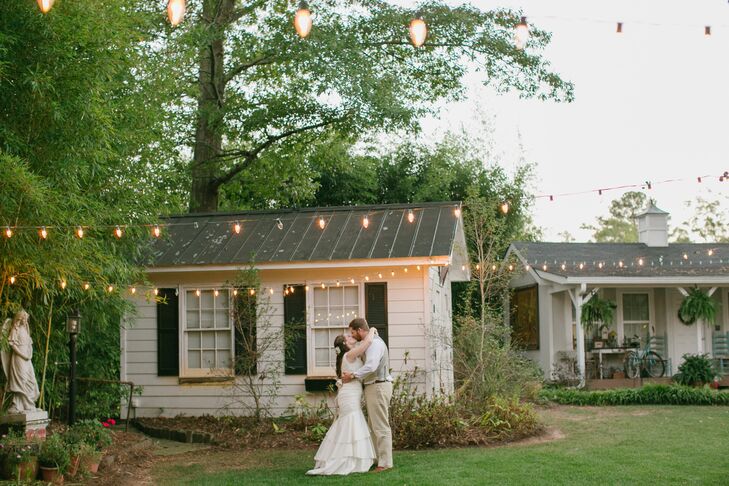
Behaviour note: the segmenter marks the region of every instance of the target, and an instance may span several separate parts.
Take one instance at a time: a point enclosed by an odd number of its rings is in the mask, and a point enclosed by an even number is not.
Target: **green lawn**
[[[729,484],[729,407],[667,406],[583,407],[563,406],[541,412],[544,420],[553,432],[558,430],[564,438],[530,444],[517,444],[499,447],[395,452],[395,470],[379,474],[363,474],[347,477],[310,478],[303,475],[312,466],[314,450],[296,451],[252,451],[212,452],[205,457],[188,457],[160,462],[151,473],[156,484],[194,484],[217,485],[252,484],[400,484],[405,485],[478,484],[571,484],[592,482],[607,484]]]

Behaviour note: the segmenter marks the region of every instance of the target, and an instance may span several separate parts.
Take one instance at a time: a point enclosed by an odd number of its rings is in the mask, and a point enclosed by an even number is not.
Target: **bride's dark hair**
[[[337,354],[336,363],[336,374],[338,378],[341,378],[341,372],[342,362],[344,355],[349,349],[346,343],[345,336],[343,335],[338,335],[334,341],[334,348],[338,350]]]

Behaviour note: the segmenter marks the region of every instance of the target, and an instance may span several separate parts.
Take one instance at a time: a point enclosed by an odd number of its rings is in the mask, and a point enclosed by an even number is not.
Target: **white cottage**
[[[652,346],[667,362],[667,375],[673,373],[682,362],[684,354],[709,353],[723,367],[729,360],[727,345],[729,334],[729,244],[668,244],[668,214],[652,205],[638,219],[639,242],[626,244],[608,243],[574,243],[514,242],[509,249],[506,257],[516,256],[525,270],[511,280],[512,291],[509,318],[513,331],[513,336],[525,346],[527,354],[541,366],[546,379],[550,379],[564,356],[573,356],[583,384],[586,372],[596,378],[605,377],[612,367],[619,369],[626,349],[622,344],[637,334],[645,342],[651,337]],[[708,292],[719,306],[717,320],[712,326],[702,322],[691,325],[680,323],[677,313],[688,288],[699,287]],[[614,322],[604,331],[614,337],[610,345],[599,336],[586,335],[580,320],[582,306],[596,294],[616,304]]]
[[[254,266],[261,281],[256,298],[266,301],[266,318],[272,329],[282,330],[298,321],[305,321],[305,331],[300,331],[288,353],[279,345],[262,357],[257,373],[272,363],[279,366],[281,384],[271,413],[283,414],[296,396],[308,392],[314,401],[326,396],[322,391],[333,382],[335,357],[332,346],[335,335],[346,331],[347,323],[356,316],[365,316],[379,331],[390,347],[390,366],[394,374],[418,368],[418,385],[428,393],[453,390],[451,331],[451,282],[469,280],[466,248],[459,202],[409,204],[182,215],[166,219],[163,227],[168,236],[157,244],[147,274],[161,300],[148,293],[132,299],[137,311],[123,322],[121,334],[121,379],[142,386],[143,392],[131,402],[136,417],[246,413],[246,397],[232,366],[236,349],[232,310],[235,300],[248,293],[231,285],[239,271]]]

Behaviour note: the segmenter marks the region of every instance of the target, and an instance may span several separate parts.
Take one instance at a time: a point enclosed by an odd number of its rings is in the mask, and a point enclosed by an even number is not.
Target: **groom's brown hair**
[[[361,329],[362,330],[369,331],[369,326],[365,318],[364,318],[359,317],[354,319],[350,322],[348,327],[356,331]]]

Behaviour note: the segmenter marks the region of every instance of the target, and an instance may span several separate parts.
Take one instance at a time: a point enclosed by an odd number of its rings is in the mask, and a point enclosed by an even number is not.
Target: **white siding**
[[[426,378],[426,391],[430,394],[442,392],[448,394],[452,393],[454,389],[453,360],[452,312],[451,283],[450,276],[446,275],[442,285],[439,268],[433,267],[428,271],[427,280],[426,300],[430,317],[426,326],[428,330],[426,334],[427,346],[427,357],[425,370]]]
[[[133,412],[136,416],[162,416],[216,414],[222,415],[246,413],[242,402],[250,402],[250,398],[240,385],[230,383],[180,384],[178,377],[157,377],[156,303],[151,299],[139,294],[133,300],[137,314],[126,318],[122,330],[122,377],[144,387],[141,396],[134,398],[137,405]],[[427,267],[419,271],[412,265],[406,274],[402,268],[395,268],[396,275],[391,277],[392,268],[352,269],[270,270],[260,272],[261,287],[275,289],[273,295],[265,294],[269,299],[269,318],[272,330],[280,330],[283,324],[283,285],[341,281],[345,283],[351,278],[362,284],[366,274],[371,282],[387,282],[390,364],[394,374],[414,369],[425,370],[427,358],[425,325],[429,316],[425,302],[427,295]],[[151,274],[154,283],[158,288],[208,286],[224,287],[235,279],[234,272],[205,272],[201,273],[185,273]],[[304,394],[304,375],[281,375],[280,386],[270,410],[273,415],[285,413],[297,395]],[[283,368],[283,346],[272,350],[259,365],[259,373],[271,366]],[[443,326],[448,315],[447,327],[450,331],[450,284],[440,298],[447,303],[448,313],[439,314],[439,321]],[[309,401],[316,403],[323,399],[333,399],[326,392],[308,395]],[[419,373],[417,381],[422,389],[425,385],[425,377]],[[448,356],[441,353],[439,367],[446,369],[441,362]],[[381,271],[383,279],[376,277]]]

